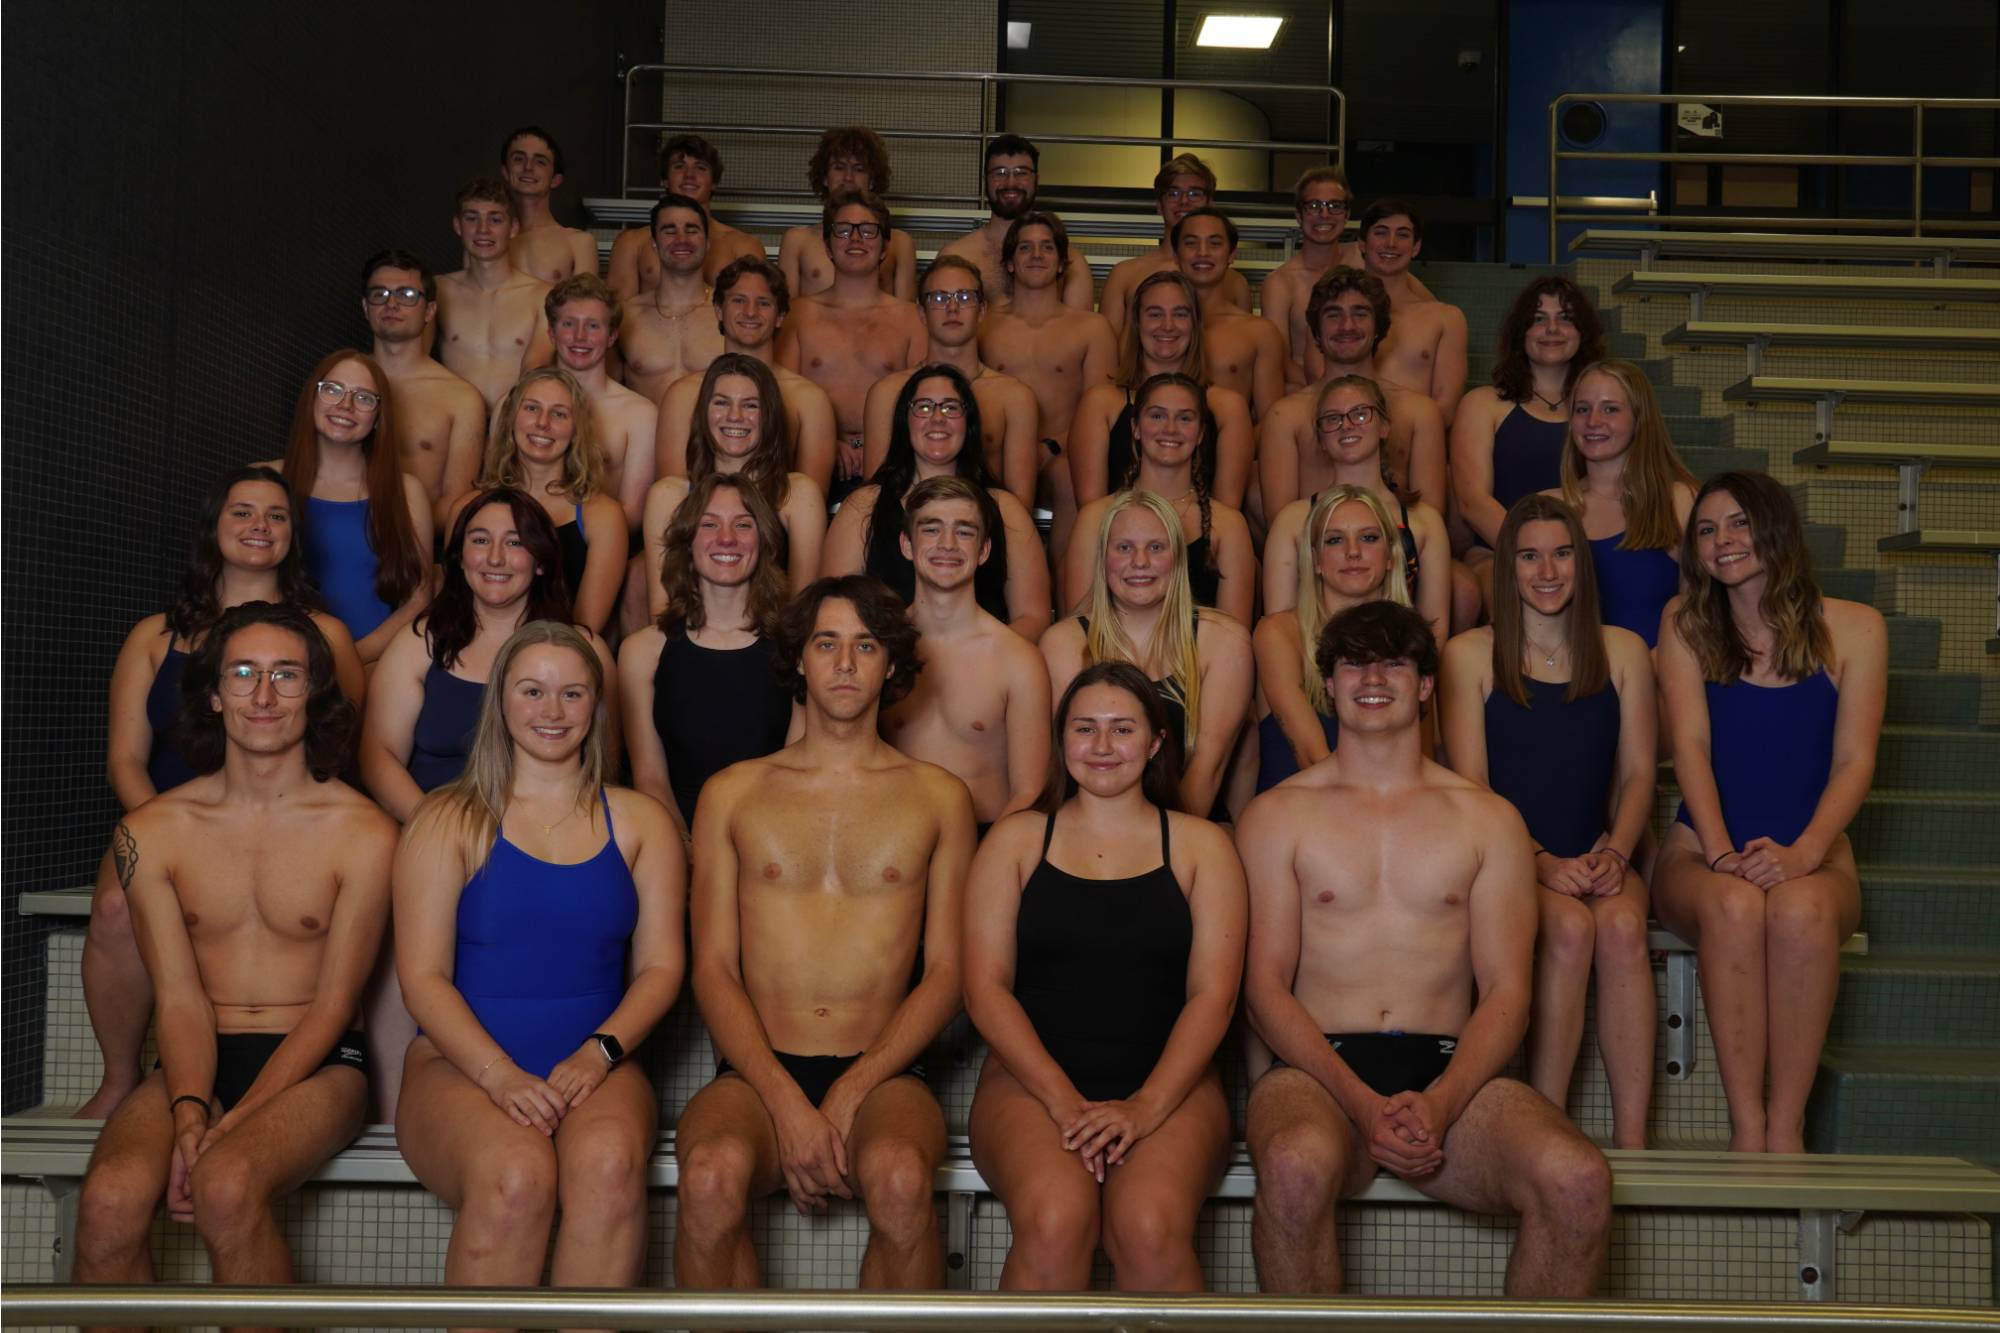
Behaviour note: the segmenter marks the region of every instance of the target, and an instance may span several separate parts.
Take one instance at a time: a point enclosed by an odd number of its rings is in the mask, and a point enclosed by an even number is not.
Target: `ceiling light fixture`
[[[1007,21],[1006,26],[1006,36],[1007,48],[1015,50],[1029,49],[1032,24],[1028,22]]]
[[[1285,19],[1277,16],[1211,14],[1204,17],[1195,40],[1196,46],[1244,49],[1270,49]]]

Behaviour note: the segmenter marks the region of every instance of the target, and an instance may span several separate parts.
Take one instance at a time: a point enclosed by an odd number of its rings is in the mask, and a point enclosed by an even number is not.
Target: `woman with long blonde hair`
[[[1860,921],[1860,884],[1847,830],[1871,785],[1886,697],[1887,647],[1884,619],[1872,607],[1820,595],[1796,510],[1785,487],[1761,473],[1731,472],[1712,478],[1698,491],[1680,550],[1682,591],[1664,613],[1656,660],[1682,808],[1664,838],[1651,883],[1659,920],[1696,946],[1707,1015],[1731,1117],[1733,1151],[1803,1152],[1803,1119],[1839,982],[1838,950]]]
[[[1393,517],[1373,490],[1340,484],[1315,496],[1297,533],[1298,586],[1294,606],[1262,617],[1253,636],[1258,669],[1257,701],[1259,766],[1256,790],[1260,793],[1330,754],[1337,745],[1338,723],[1316,660],[1321,630],[1337,613],[1367,601],[1388,600],[1408,607],[1410,596]]]
[[[495,656],[470,755],[459,777],[425,797],[405,833],[393,873],[396,960],[404,1001],[423,1031],[406,1054],[396,1120],[398,1146],[420,1182],[458,1213],[444,1267],[449,1285],[532,1286],[541,1278],[558,1205],[563,1218],[549,1273],[555,1286],[629,1287],[640,1278],[645,1254],[646,1178],[657,1122],[656,1093],[633,1053],[674,1003],[683,973],[684,862],[681,841],[666,810],[648,795],[605,785],[609,712],[604,670],[592,645],[574,626],[536,620],[517,629]]]
[[[1616,1147],[1644,1147],[1653,1070],[1655,999],[1647,935],[1646,885],[1630,864],[1646,831],[1654,791],[1656,699],[1649,652],[1636,634],[1599,623],[1594,575],[1578,514],[1558,498],[1535,493],[1516,502],[1496,534],[1493,624],[1457,635],[1445,649],[1440,694],[1450,767],[1508,799],[1520,811],[1535,849],[1540,924],[1528,1056],[1530,1081],[1554,1106],[1565,1107],[1580,1045],[1590,977],[1597,975],[1597,1028],[1611,1092]]]
[[[1053,696],[1060,697],[1083,667],[1106,661],[1126,661],[1139,668],[1158,687],[1169,714],[1169,739],[1181,751],[1180,809],[1205,816],[1214,806],[1250,705],[1254,668],[1248,632],[1228,615],[1196,606],[1188,581],[1186,540],[1173,506],[1151,491],[1129,490],[1114,496],[1092,538],[1097,552],[1083,614],[1058,620],[1042,637],[1039,644],[1049,666]]]
[[[615,610],[626,570],[629,531],[621,504],[608,489],[605,458],[595,436],[592,410],[581,386],[567,370],[550,365],[527,372],[508,393],[493,418],[492,434],[479,489],[510,487],[524,491],[540,504],[557,530],[563,579],[571,594],[574,622],[604,634]]]
[[[1571,419],[1562,449],[1560,486],[1553,491],[1580,515],[1595,573],[1603,623],[1636,632],[1651,647],[1657,643],[1662,609],[1678,590],[1681,575],[1676,556],[1686,518],[1692,506],[1696,480],[1675,452],[1651,385],[1641,368],[1623,360],[1604,360],[1587,367],[1577,376],[1571,396]]]

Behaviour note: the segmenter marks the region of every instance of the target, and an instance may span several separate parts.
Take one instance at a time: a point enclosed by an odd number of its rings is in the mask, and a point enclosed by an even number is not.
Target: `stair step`
[[[1834,570],[1844,567],[1846,532],[1844,527],[1833,524],[1808,522],[1803,525],[1809,551],[1815,570]]]
[[[1967,1050],[1967,1055],[2000,1055],[2000,951],[1974,953],[1876,953],[1840,956],[1841,982],[1827,1041],[1831,1045],[1878,1045],[1891,1047],[1917,1039],[1929,1046]]]
[[[1873,605],[1876,597],[1877,571],[1869,569],[1815,568],[1814,577],[1825,596]]]
[[[1889,643],[1889,663],[1892,668],[1934,669],[1938,664],[1943,624],[1939,617],[1890,615],[1885,618]]]
[[[1675,416],[1662,414],[1670,437],[1683,455],[1688,448],[1716,448],[1729,446],[1734,418],[1698,415]]]
[[[1606,340],[1606,352],[1608,356],[1637,362],[1644,358],[1647,352],[1648,338],[1642,333],[1620,331],[1607,333]]]
[[[1825,1047],[1807,1119],[1807,1140],[1812,1152],[1955,1156],[1988,1163],[2000,1161],[2000,1052],[1950,1047],[1839,1042]]]
[[[1677,445],[1677,453],[1699,481],[1705,482],[1715,476],[1728,471],[1763,471],[1769,466],[1769,456],[1764,450],[1726,446],[1709,447]]]
[[[1980,677],[1974,674],[1891,668],[1889,677],[1885,723],[1892,725],[1968,726],[1978,723],[1981,687]]]
[[[1880,740],[1874,781],[1877,788],[1930,789],[1963,792],[2000,792],[2000,732],[1945,728],[1886,726]]]
[[[1691,416],[1701,411],[1702,395],[1700,387],[1665,383],[1655,377],[1654,383],[1655,393],[1663,416],[1672,417]]]
[[[1931,788],[1886,788],[1878,783],[1847,830],[1858,858],[1874,861],[1935,861],[1972,866],[1990,866],[2000,862],[2000,795],[1993,792],[1946,792]]]
[[[1862,927],[1869,935],[1871,951],[1893,957],[1898,954],[1925,953],[1936,955],[2000,953],[2000,870],[1951,866],[1865,863],[1860,867],[1862,890]]]

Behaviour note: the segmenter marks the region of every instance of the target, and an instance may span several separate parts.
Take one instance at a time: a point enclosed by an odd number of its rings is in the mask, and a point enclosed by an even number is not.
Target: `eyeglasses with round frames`
[[[351,399],[356,408],[370,413],[379,407],[381,399],[378,393],[366,389],[350,388],[336,381],[322,380],[316,382],[316,390],[320,398],[330,403],[338,403]]]
[[[221,692],[236,697],[247,697],[255,692],[261,679],[268,678],[273,692],[280,697],[293,698],[301,697],[308,691],[309,679],[307,671],[296,667],[255,668],[246,664],[237,664],[223,668],[219,680]]]
[[[926,419],[937,416],[947,420],[955,420],[964,416],[965,406],[961,399],[943,399],[919,398],[912,401],[909,408],[911,414],[919,418]]]
[[[424,292],[419,288],[408,286],[393,288],[382,286],[373,286],[366,289],[365,298],[368,305],[379,307],[389,304],[392,297],[397,305],[408,308],[416,307],[424,301]]]
[[[955,305],[962,307],[967,307],[982,300],[982,294],[977,288],[948,291],[933,290],[922,293],[921,299],[925,304],[939,308]]]
[[[1369,425],[1378,413],[1378,409],[1369,404],[1359,404],[1345,411],[1330,410],[1319,415],[1316,420],[1316,426],[1321,433],[1328,433],[1339,430],[1347,422],[1359,427]]]

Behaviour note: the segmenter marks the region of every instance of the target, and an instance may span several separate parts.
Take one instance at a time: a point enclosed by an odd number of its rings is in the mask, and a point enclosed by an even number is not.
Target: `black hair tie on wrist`
[[[1716,872],[1721,860],[1726,858],[1730,855],[1736,854],[1735,849],[1731,848],[1723,853],[1710,862],[1708,867],[1712,872]]]
[[[192,1103],[199,1106],[203,1109],[205,1117],[212,1115],[212,1107],[208,1100],[192,1094],[184,1094],[173,1099],[170,1105],[170,1112],[177,1108],[181,1103]]]

